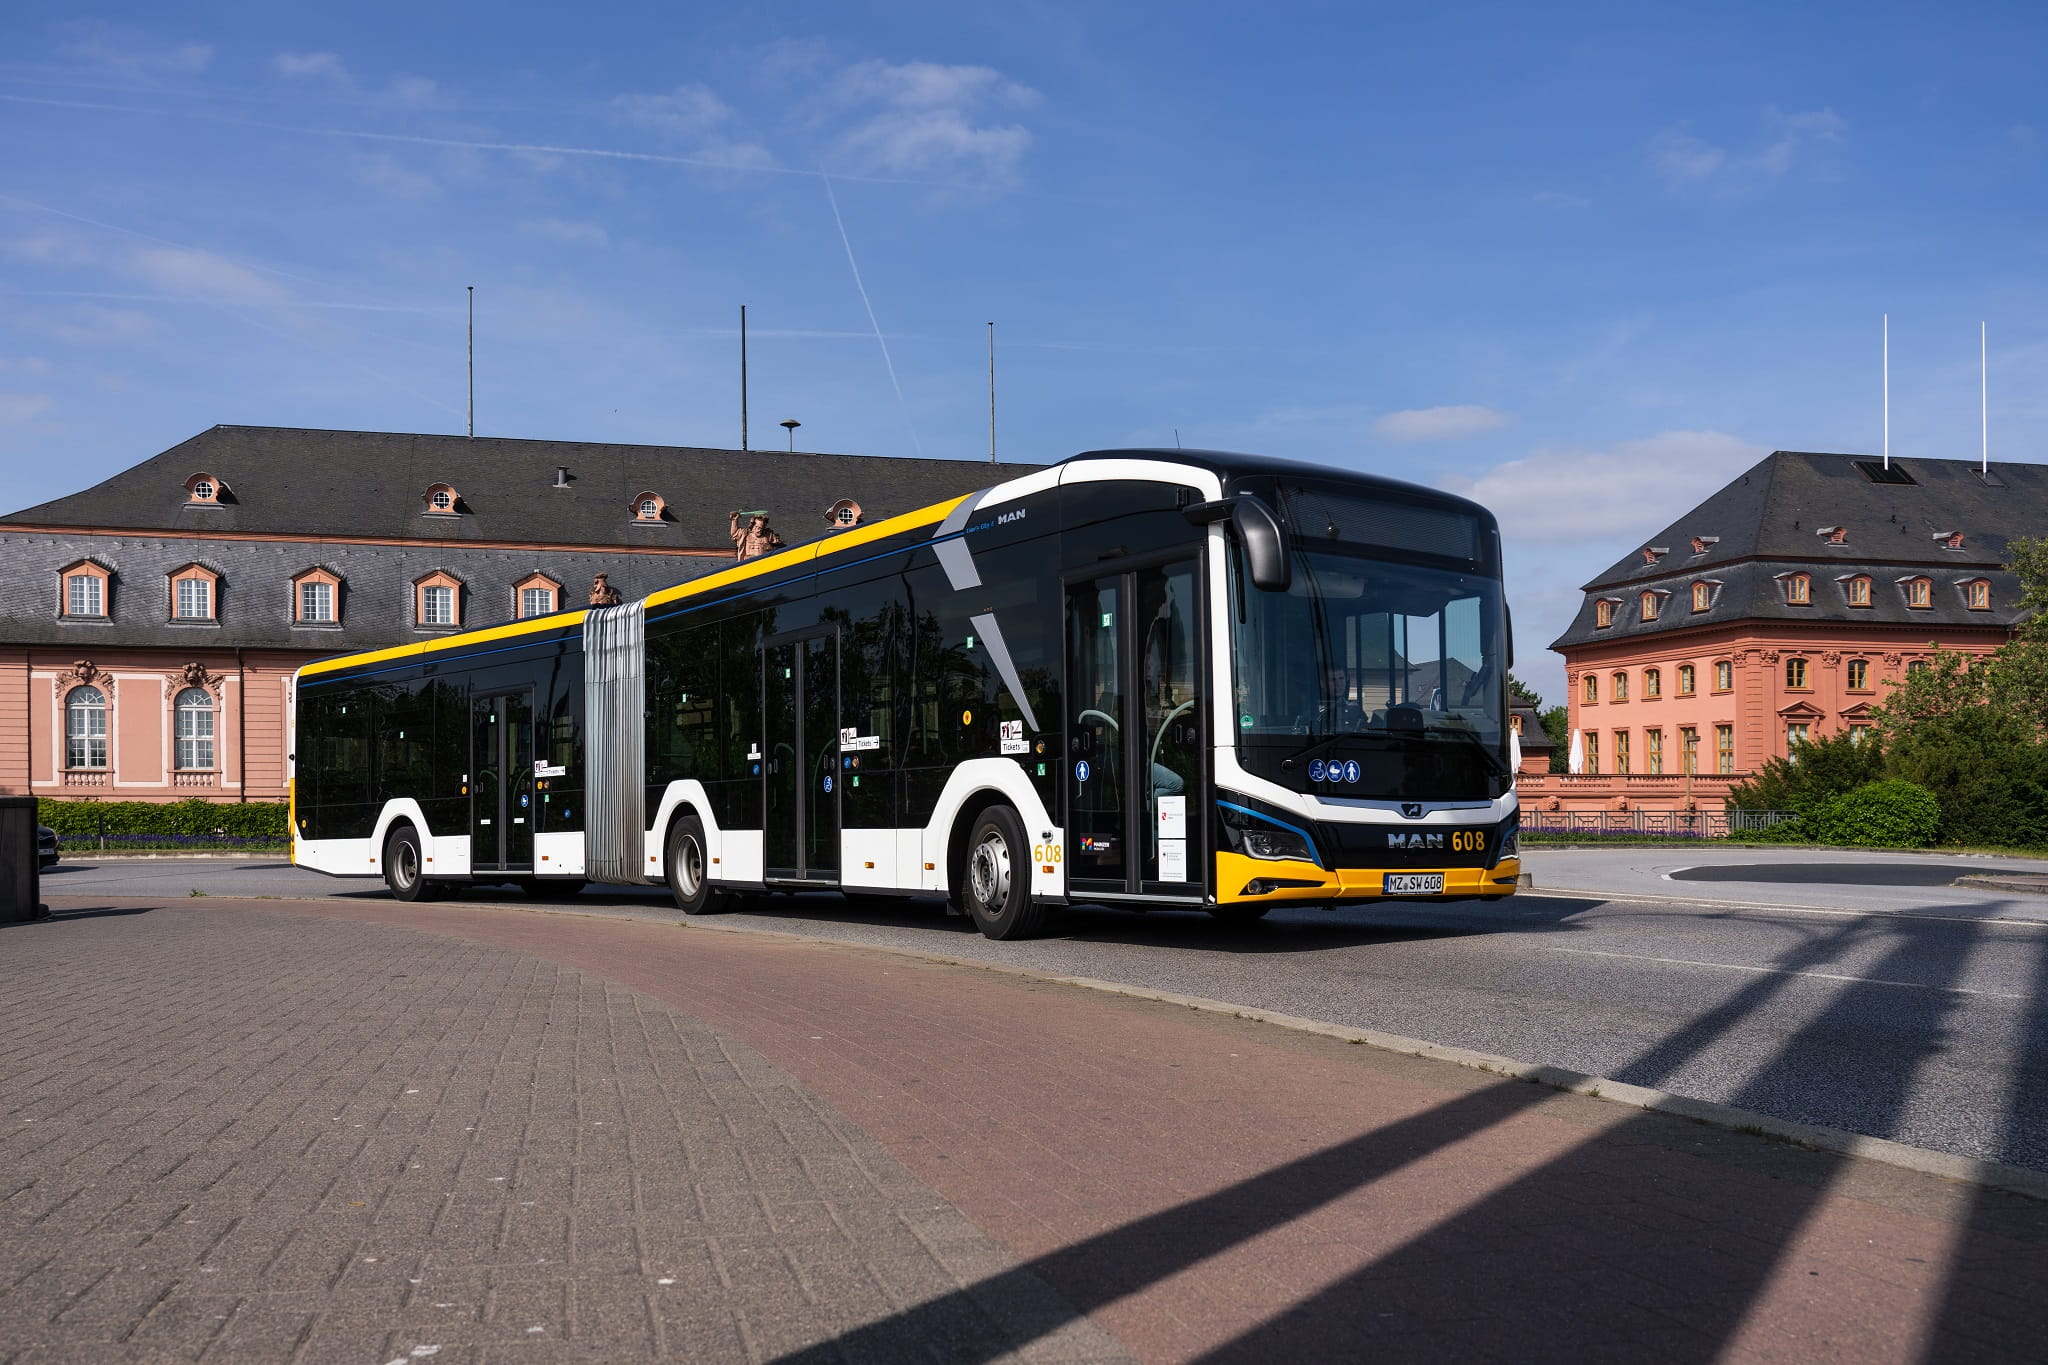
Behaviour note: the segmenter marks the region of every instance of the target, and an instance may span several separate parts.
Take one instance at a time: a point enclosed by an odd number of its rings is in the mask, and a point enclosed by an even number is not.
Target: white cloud
[[[1371,433],[1379,438],[1400,442],[1432,441],[1457,439],[1501,428],[1513,420],[1512,415],[1484,405],[1448,405],[1388,413],[1374,422]]]
[[[292,301],[289,291],[271,279],[233,261],[204,250],[183,247],[144,245],[112,261],[115,267],[155,287],[217,303],[236,305],[285,305]]]
[[[132,27],[111,25],[102,19],[65,24],[64,30],[76,36],[59,48],[65,55],[95,65],[133,72],[186,73],[202,70],[211,62],[213,46],[200,42],[167,43],[151,38]]]
[[[1767,449],[1725,433],[1709,431],[1671,431],[1647,438],[1620,442],[1604,450],[1543,450],[1499,465],[1475,478],[1448,476],[1441,483],[1493,510],[1507,539],[1534,544],[1573,543],[1612,547],[1590,551],[1581,578],[1597,571],[1624,553],[1634,539],[1652,534],[1766,455]]]
[[[356,157],[354,164],[354,174],[361,183],[406,199],[426,198],[438,192],[441,186],[431,175],[405,166],[391,155],[382,153]]]
[[[572,245],[609,246],[609,238],[606,229],[597,223],[548,218],[522,222],[519,228],[529,234]]]
[[[1752,153],[1739,154],[1695,136],[1682,125],[1665,130],[1652,139],[1650,150],[1652,164],[1673,188],[1708,186],[1724,191],[1738,191],[1785,175],[1799,163],[1811,160],[1819,147],[1841,141],[1848,123],[1829,108],[1785,114],[1770,110],[1766,115],[1769,141]]]
[[[915,61],[897,64],[872,60],[847,67],[827,84],[826,103],[838,117],[852,120],[835,138],[841,155],[863,169],[896,174],[923,174],[971,171],[998,180],[1013,177],[1033,135],[1018,123],[994,121],[1004,112],[1030,107],[1041,99],[1037,92],[988,67]]]
[[[158,320],[149,314],[133,309],[109,307],[96,304],[80,304],[61,312],[17,314],[14,321],[66,343],[94,347],[132,344],[151,338],[161,330]]]
[[[46,378],[55,369],[48,360],[39,356],[18,356],[14,357],[0,356],[0,373],[17,373]]]
[[[700,85],[684,84],[665,94],[627,94],[616,96],[612,102],[613,115],[622,122],[656,132],[672,142],[689,148],[692,156],[723,162],[738,168],[774,166],[775,160],[765,147],[743,134],[737,113],[715,93]]]
[[[40,394],[0,394],[0,423],[16,423],[29,421],[49,410],[53,405],[53,401],[49,396]]]
[[[334,52],[295,53],[281,52],[273,59],[273,68],[280,74],[294,78],[322,77],[346,84],[352,84],[341,58]]]

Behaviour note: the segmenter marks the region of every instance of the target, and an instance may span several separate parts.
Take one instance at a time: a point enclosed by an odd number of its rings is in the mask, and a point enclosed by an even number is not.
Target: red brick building
[[[2048,535],[2048,466],[1944,460],[1906,460],[1780,451],[1772,454],[1584,585],[1585,601],[1571,626],[1551,647],[1564,655],[1575,761],[1569,774],[1521,777],[1522,804],[1531,811],[1719,810],[1730,787],[1810,738],[1858,731],[1895,681],[1926,663],[1936,647],[1982,654],[2004,644],[2017,617],[2018,584],[2005,567],[2010,539]]]

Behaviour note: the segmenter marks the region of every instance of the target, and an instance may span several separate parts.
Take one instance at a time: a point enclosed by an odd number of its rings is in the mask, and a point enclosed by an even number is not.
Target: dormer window
[[[1795,573],[1783,576],[1785,599],[1788,605],[1811,605],[1811,577],[1804,573]]]
[[[1691,586],[1691,609],[1694,613],[1707,611],[1712,603],[1712,582],[1703,580],[1694,582]]]
[[[559,610],[561,599],[561,584],[542,573],[533,573],[514,585],[514,600],[515,616],[520,619],[549,615]]]
[[[1828,545],[1845,545],[1848,531],[1848,526],[1831,526],[1818,528],[1816,534],[1824,538]]]
[[[169,580],[171,620],[183,622],[205,621],[210,622],[217,620],[219,575],[214,571],[196,563],[174,571]]]
[[[328,569],[317,567],[303,571],[292,579],[292,601],[294,625],[332,626],[339,623],[341,607],[341,579]]]
[[[1720,538],[1716,536],[1696,536],[1691,539],[1691,548],[1694,556],[1704,555],[1710,549],[1717,544]]]
[[[634,500],[631,508],[635,522],[660,522],[664,520],[665,508],[665,500],[657,493],[650,491],[640,493]]]
[[[1668,547],[1659,547],[1652,546],[1641,549],[1645,565],[1654,565],[1665,555],[1669,553]]]
[[[1604,628],[1612,625],[1614,613],[1614,601],[1607,599],[1601,599],[1595,603],[1596,628]]]
[[[1990,609],[1990,583],[1984,579],[1967,580],[1963,585],[1966,603],[1969,609],[1975,611],[1985,611]]]
[[[83,560],[61,569],[60,615],[67,619],[104,620],[110,616],[111,596],[111,571],[91,560]]]
[[[1848,606],[1866,608],[1871,606],[1871,579],[1864,575],[1856,575],[1843,580],[1845,599]]]
[[[188,504],[215,505],[220,504],[227,490],[224,484],[215,476],[207,472],[201,472],[191,475],[185,483]]]
[[[415,581],[415,619],[418,626],[430,628],[453,628],[461,625],[461,581],[444,571],[435,571]]]
[[[429,487],[424,495],[425,510],[427,515],[459,515],[461,501],[459,493],[450,485],[443,483],[437,483]]]
[[[1920,609],[1931,607],[1931,580],[1923,576],[1902,580],[1909,608]]]
[[[1654,590],[1648,590],[1640,594],[1639,603],[1640,619],[1645,622],[1657,620],[1663,600],[1669,593]]]
[[[1951,532],[1936,532],[1933,537],[1945,550],[1958,551],[1964,548],[1965,536],[1960,530]]]

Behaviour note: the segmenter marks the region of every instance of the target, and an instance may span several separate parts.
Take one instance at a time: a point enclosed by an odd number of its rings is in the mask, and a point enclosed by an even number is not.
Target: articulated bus
[[[410,901],[474,883],[517,883],[538,896],[600,883],[667,884],[683,912],[711,913],[744,895],[821,888],[885,897],[939,894],[992,938],[1026,937],[1063,903],[1201,909],[1224,919],[1256,919],[1277,905],[1507,896],[1520,868],[1506,680],[1512,649],[1495,519],[1474,502],[1403,483],[1230,453],[1134,449],[1088,453],[964,497],[746,561],[621,606],[574,611],[307,665],[297,676],[292,822],[296,863],[333,874],[383,875],[393,896]]]

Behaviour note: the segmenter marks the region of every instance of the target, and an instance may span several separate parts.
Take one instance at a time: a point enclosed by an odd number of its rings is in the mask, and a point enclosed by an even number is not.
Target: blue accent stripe
[[[1311,853],[1310,861],[1320,868],[1329,870],[1317,853],[1317,844],[1313,837],[1304,829],[1248,807],[1219,799],[1216,804],[1222,808],[1234,810],[1275,825],[1301,837]]]

